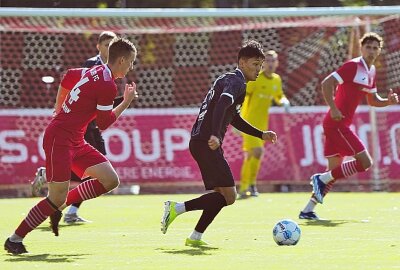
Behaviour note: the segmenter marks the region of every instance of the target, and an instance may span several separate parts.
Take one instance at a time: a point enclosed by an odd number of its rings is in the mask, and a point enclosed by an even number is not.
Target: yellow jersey
[[[252,125],[256,127],[261,130],[267,130],[268,128],[269,109],[271,105],[273,100],[279,105],[281,105],[281,99],[285,97],[282,89],[282,82],[281,78],[278,74],[274,73],[272,74],[272,78],[267,78],[262,71],[261,71],[256,81],[251,81],[247,83],[246,92],[246,96],[241,109],[241,116]]]

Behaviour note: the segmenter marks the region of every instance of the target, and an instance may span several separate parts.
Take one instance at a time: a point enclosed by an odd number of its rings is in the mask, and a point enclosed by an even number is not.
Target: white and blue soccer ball
[[[300,239],[301,234],[301,230],[297,223],[289,219],[285,219],[278,221],[273,228],[273,238],[275,242],[279,245],[296,245]]]

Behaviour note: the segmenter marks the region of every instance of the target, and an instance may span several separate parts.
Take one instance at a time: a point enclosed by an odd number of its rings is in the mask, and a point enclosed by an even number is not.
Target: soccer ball
[[[273,229],[273,238],[275,242],[279,245],[296,245],[300,239],[301,233],[300,227],[299,227],[297,223],[289,219],[283,219],[285,220],[281,220],[276,223]]]

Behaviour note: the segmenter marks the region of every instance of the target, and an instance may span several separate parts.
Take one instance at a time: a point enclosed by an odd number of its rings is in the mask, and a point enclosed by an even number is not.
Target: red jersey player
[[[126,84],[123,102],[113,109],[113,101],[117,93],[117,89],[114,79],[123,78],[133,67],[133,63],[136,58],[137,52],[135,46],[127,39],[116,38],[110,43],[108,64],[96,66],[88,70],[80,69],[69,70],[61,83],[60,92],[71,88],[64,101],[62,94],[58,95],[64,103],[56,102],[56,108],[58,112],[46,129],[43,141],[43,146],[46,156],[46,174],[49,192],[47,197],[34,206],[12,235],[6,241],[4,247],[9,253],[18,254],[27,252],[22,242],[25,236],[50,216],[51,230],[58,236],[58,224],[62,215],[60,210],[71,204],[94,198],[110,191],[119,185],[119,178],[111,164],[104,155],[84,141],[84,134],[88,124],[95,118],[100,129],[105,129],[113,123],[137,96],[136,84]],[[71,169],[80,177],[90,175],[92,179],[84,182],[68,192],[71,175]]]
[[[329,191],[336,180],[342,178],[348,177],[358,172],[362,172],[368,170],[372,165],[372,159],[366,148],[358,137],[350,128],[351,123],[356,109],[362,99],[366,96],[369,106],[382,107],[399,103],[398,96],[390,89],[387,98],[381,98],[377,93],[376,82],[376,70],[373,64],[375,60],[380,54],[383,43],[382,39],[377,33],[366,33],[360,40],[361,46],[361,56],[353,59],[345,63],[336,71],[325,78],[322,83],[322,89],[325,100],[330,108],[323,122],[325,138],[324,154],[328,160],[328,171],[324,173],[319,173],[312,176],[313,193],[310,200],[299,216],[300,219],[319,219],[314,210],[317,203],[323,203],[323,198]],[[355,158],[350,161],[343,162],[344,156],[351,156]],[[336,95],[334,98],[335,88],[335,83],[339,83],[336,89]]]

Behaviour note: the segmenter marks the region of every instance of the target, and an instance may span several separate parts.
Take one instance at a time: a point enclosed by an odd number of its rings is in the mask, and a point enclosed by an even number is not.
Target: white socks
[[[195,240],[201,240],[202,236],[203,233],[197,232],[195,229],[189,237],[190,239]]]
[[[182,213],[186,212],[185,205],[184,203],[178,202],[177,202],[175,206],[175,210],[178,215],[182,214]]]
[[[76,214],[79,208],[76,207],[71,205],[68,210],[67,214]]]
[[[321,174],[320,175],[319,177],[322,182],[326,184],[333,180],[334,179],[331,173],[331,171],[326,172]]]
[[[313,212],[315,207],[317,203],[312,199],[310,199],[308,203],[305,207],[303,211],[301,211],[305,213],[312,212]]]
[[[18,243],[19,243],[23,242],[23,238],[19,236],[14,233],[14,234],[9,237],[11,242]]]

